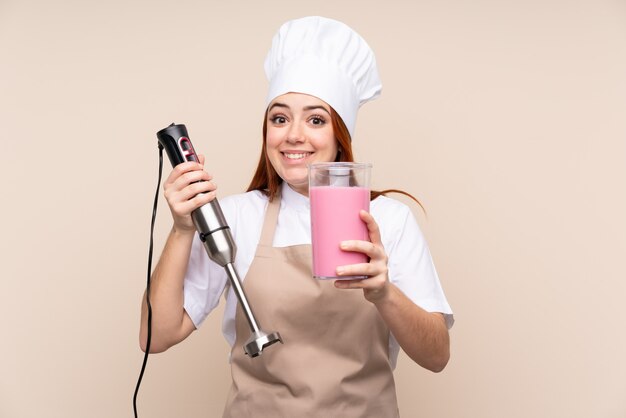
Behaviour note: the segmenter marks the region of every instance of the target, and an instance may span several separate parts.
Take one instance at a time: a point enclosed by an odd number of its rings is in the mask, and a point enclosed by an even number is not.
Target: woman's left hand
[[[367,300],[374,303],[381,317],[395,337],[402,348],[415,362],[428,369],[437,372],[441,371],[447,363],[450,355],[449,345],[449,336],[444,317],[441,313],[427,312],[412,301],[399,289],[388,280],[388,258],[382,243],[379,227],[370,214],[362,210],[360,216],[367,226],[371,242],[356,240],[341,242],[341,250],[361,252],[370,257],[369,263],[347,265],[337,267],[338,276],[349,276],[353,275],[368,276],[365,280],[335,280],[334,285],[340,289],[363,289],[364,295]]]
[[[387,266],[388,258],[383,246],[379,228],[371,214],[362,209],[359,214],[362,220],[366,223],[369,233],[370,242],[359,240],[350,240],[341,242],[340,248],[345,251],[354,251],[363,253],[370,258],[369,263],[365,263],[339,266],[336,271],[338,276],[368,276],[368,279],[346,280],[336,280],[334,284],[338,289],[363,289],[365,298],[372,303],[376,303],[383,300],[388,294],[389,289],[388,270]]]

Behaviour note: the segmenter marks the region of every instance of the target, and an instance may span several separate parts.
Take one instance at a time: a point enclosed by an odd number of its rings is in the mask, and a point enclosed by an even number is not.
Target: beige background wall
[[[626,2],[614,0],[546,1],[320,1],[307,3],[288,1],[85,1],[1,0],[0,5],[0,122],[1,142],[0,417],[131,417],[131,398],[143,355],[137,346],[139,302],[144,288],[150,214],[157,173],[156,131],[173,121],[186,123],[197,148],[205,153],[223,196],[243,190],[258,155],[265,88],[262,62],[273,33],[284,20],[315,13],[343,20],[362,34],[376,51],[384,84],[383,98],[363,108],[357,128],[357,159],[374,163],[375,186],[402,188],[417,195],[428,209],[428,218],[416,209],[457,321],[452,331],[452,361],[441,375],[425,372],[402,356],[396,373],[401,412],[404,417],[626,417],[626,347],[624,301],[626,294]],[[140,417],[219,417],[229,384],[226,344],[220,333],[221,308],[188,340],[164,354],[151,356],[140,398]],[[170,226],[168,207],[161,201],[156,236],[157,256]]]

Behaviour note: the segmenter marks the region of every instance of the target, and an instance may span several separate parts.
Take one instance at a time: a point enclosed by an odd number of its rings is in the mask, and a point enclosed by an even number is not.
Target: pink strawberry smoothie
[[[336,266],[369,262],[367,257],[364,253],[344,251],[339,247],[341,241],[348,240],[362,240],[369,241],[369,234],[365,223],[361,219],[358,212],[362,209],[369,212],[370,194],[369,189],[360,187],[336,187],[321,186],[309,188],[309,192],[311,208],[311,218],[313,257],[313,273],[316,278],[324,279],[328,278],[341,279],[365,278],[365,276],[351,277],[337,277]]]

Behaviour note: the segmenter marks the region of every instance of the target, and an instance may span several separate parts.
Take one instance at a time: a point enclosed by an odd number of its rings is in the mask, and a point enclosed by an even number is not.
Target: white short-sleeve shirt
[[[417,305],[429,312],[439,312],[445,315],[447,326],[451,327],[454,321],[453,314],[444,294],[428,248],[422,233],[410,209],[404,203],[381,196],[371,202],[370,212],[380,227],[383,245],[388,256],[388,278]],[[193,242],[190,258],[184,281],[184,307],[197,329],[218,303],[221,296],[227,288],[226,303],[222,326],[223,335],[231,346],[235,343],[235,319],[237,299],[229,285],[225,270],[209,259],[197,235]],[[231,230],[237,249],[234,266],[243,281],[253,260],[260,237],[268,200],[259,190],[220,199],[220,205]],[[311,243],[309,199],[291,189],[287,184],[283,183],[280,210],[273,243],[273,247],[284,247]],[[391,364],[395,367],[400,347],[394,337],[390,334],[389,353]]]

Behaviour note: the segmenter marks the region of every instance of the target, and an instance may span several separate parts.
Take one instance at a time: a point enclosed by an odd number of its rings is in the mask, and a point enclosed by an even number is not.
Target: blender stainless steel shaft
[[[246,354],[252,357],[256,357],[262,353],[263,349],[277,342],[283,342],[279,332],[266,332],[262,330],[247,299],[239,277],[235,269],[234,264],[237,249],[229,228],[217,199],[213,199],[212,201],[193,211],[191,216],[200,238],[210,259],[225,269],[232,287],[235,293],[252,332],[243,347]],[[159,144],[165,148],[173,167],[186,161],[199,161],[189,138],[185,125],[179,124],[172,124],[156,133]]]

